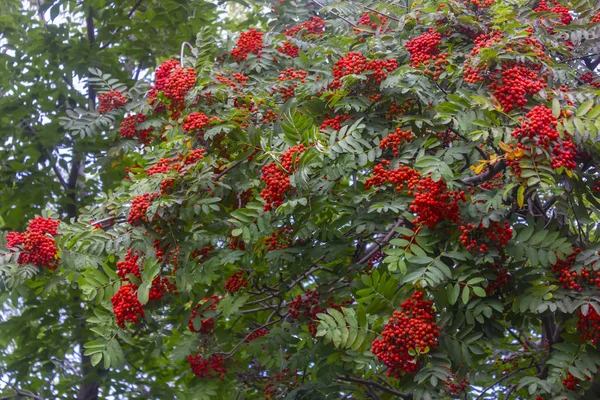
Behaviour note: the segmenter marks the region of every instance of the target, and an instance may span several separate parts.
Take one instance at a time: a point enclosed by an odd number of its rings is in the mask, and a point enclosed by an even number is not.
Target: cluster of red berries
[[[380,84],[383,80],[387,78],[389,72],[394,71],[398,66],[396,59],[375,60],[369,61],[363,54],[356,52],[349,52],[347,57],[341,57],[332,68],[334,80],[329,85],[329,89],[335,90],[342,88],[342,78],[349,75],[365,73],[368,77],[371,84]]]
[[[499,264],[493,264],[488,266],[487,271],[495,275],[495,279],[487,279],[488,284],[486,288],[486,292],[488,295],[492,295],[498,291],[502,291],[508,284],[511,278],[511,274]]]
[[[443,382],[446,387],[445,392],[448,396],[460,397],[461,394],[464,393],[469,386],[468,382],[466,378],[459,380],[458,373],[453,373],[449,367],[443,367],[451,373],[445,377],[447,380]]]
[[[111,90],[106,93],[102,93],[98,95],[99,104],[98,111],[100,114],[104,114],[122,107],[126,104],[127,98],[119,91],[115,90]]]
[[[491,6],[494,2],[496,0],[470,0],[471,3],[479,8],[485,8]]]
[[[600,89],[600,82],[596,81],[595,80],[596,77],[593,73],[588,71],[580,76],[581,81],[592,86],[597,89]],[[600,12],[598,15],[600,16]]]
[[[595,14],[593,18],[592,18],[590,22],[591,24],[598,23],[600,22],[600,12],[599,12]]]
[[[415,292],[412,296],[401,304],[402,311],[395,311],[384,328],[381,339],[374,340],[372,344],[372,351],[381,362],[382,360],[388,369],[388,375],[399,378],[404,374],[412,374],[418,370],[420,363],[414,354],[437,348],[437,340],[440,329],[435,322],[435,318],[432,301],[424,300],[424,292]]]
[[[214,245],[209,245],[211,246],[207,246],[200,249],[195,249],[192,253],[190,257],[193,259],[197,259],[200,263],[201,262],[208,258],[209,253],[215,248]]]
[[[587,315],[584,315],[580,309],[578,316],[578,328],[577,330],[580,334],[580,340],[584,342],[588,341],[592,343],[592,345],[596,346],[600,339],[600,315],[596,312],[595,308],[590,306]]]
[[[447,190],[447,184],[441,180],[435,182],[430,178],[426,178],[419,181],[415,188],[415,197],[409,208],[413,212],[417,215],[416,219],[412,221],[415,224],[422,224],[430,228],[434,227],[441,220],[448,220],[457,223],[459,218],[459,212],[458,203],[466,201],[465,191],[451,191]]]
[[[239,270],[226,280],[225,287],[226,291],[232,295],[236,293],[240,290],[248,285],[248,282],[245,276],[245,272],[243,270]]]
[[[291,57],[299,57],[299,50],[298,46],[292,43],[288,40],[286,40],[283,44],[283,45],[278,47],[277,50],[281,53],[287,55]]]
[[[248,54],[252,53],[260,57],[264,46],[263,43],[263,33],[253,28],[248,31],[241,33],[235,47],[231,53],[234,58],[238,63],[243,61],[247,59]]]
[[[341,124],[345,121],[353,119],[353,117],[349,115],[341,114],[343,115],[338,115],[333,118],[325,119],[321,125],[319,130],[324,130],[328,127],[330,127],[335,130],[337,131],[341,130],[342,126]]]
[[[554,5],[551,8],[546,0],[541,0],[537,8],[534,9],[535,12],[552,12],[561,16],[561,23],[566,26],[572,22],[573,18],[570,13],[570,9],[568,7],[560,5],[556,0],[550,3]]]
[[[299,57],[299,51],[298,46],[290,41],[289,38],[296,36],[302,30],[302,38],[307,39],[324,33],[325,21],[318,17],[312,17],[312,18],[294,27],[286,29],[285,34],[288,38],[283,44],[284,45],[278,47],[278,51],[291,57]]]
[[[287,68],[287,69],[280,72],[277,79],[280,81],[298,80],[302,82],[303,83],[307,82],[306,81],[307,72],[301,69]]]
[[[399,193],[407,187],[410,195],[422,177],[420,173],[409,167],[401,164],[397,170],[390,170],[386,169],[391,165],[391,162],[387,160],[383,160],[381,163],[374,166],[374,173],[373,177],[367,179],[365,183],[365,187],[368,191],[372,186],[379,187],[387,183],[397,184],[396,189]]]
[[[143,309],[143,306],[138,299],[137,293],[138,287],[130,282],[120,287],[118,291],[110,298],[113,306],[113,310],[116,318],[116,322],[119,327],[124,328],[126,321],[134,323],[138,323],[140,319],[145,317],[145,313]]]
[[[357,22],[357,25],[367,26],[373,29],[373,30],[377,30],[380,26],[384,26],[387,23],[388,19],[386,16],[371,12],[364,12],[361,16]],[[378,18],[381,22],[372,22],[372,16]],[[356,34],[360,33],[361,31],[357,29],[353,29]]]
[[[245,343],[248,343],[254,340],[264,336],[268,333],[269,333],[269,330],[266,328],[263,328],[256,330],[249,335],[245,340]]]
[[[556,128],[558,124],[557,118],[552,114],[552,110],[542,105],[533,108],[526,116],[525,120],[520,116],[521,125],[512,132],[512,136],[518,139],[521,148],[531,151],[531,149],[524,144],[531,141],[535,145],[549,150],[552,145],[552,160],[551,165],[554,169],[561,167],[572,170],[577,166],[575,161],[576,151],[576,145],[568,138],[560,140],[560,136]]]
[[[148,209],[151,205],[154,200],[161,195],[158,193],[146,193],[141,195],[134,198],[131,205],[130,212],[128,218],[128,222],[133,226],[148,222],[148,219],[146,215]]]
[[[119,132],[122,137],[130,139],[131,138],[137,138],[139,143],[145,144],[149,144],[151,141],[151,135],[153,131],[153,128],[149,128],[138,130],[137,126],[142,123],[146,121],[146,116],[143,114],[132,114],[127,116],[126,116],[125,120],[120,124]]]
[[[414,106],[413,102],[410,99],[405,101],[404,105],[400,106],[400,105],[394,102],[392,103],[391,104],[387,111],[385,116],[386,120],[393,120],[397,116],[405,114]]]
[[[460,237],[461,241],[468,251],[484,253],[488,251],[489,245],[493,245],[499,249],[500,249],[507,245],[512,238],[513,230],[506,220],[503,224],[495,221],[490,221],[488,227],[485,227],[481,222],[478,226],[468,223],[459,227],[462,233]]]
[[[352,303],[352,300],[347,300],[343,301],[339,304],[329,301],[328,306],[323,308],[320,304],[321,302],[320,293],[313,290],[307,290],[304,294],[298,295],[297,298],[289,303],[289,313],[292,318],[298,320],[305,318],[310,319],[307,325],[309,333],[314,337],[316,336],[318,324],[317,319],[317,314],[325,312],[329,307],[338,310]]]
[[[175,248],[171,250],[167,253],[165,248],[161,248],[160,243],[161,245],[161,239],[155,239],[154,242],[155,254],[157,259],[162,263],[167,263],[174,266],[175,270],[179,264],[179,259],[180,247],[175,245]]]
[[[39,216],[31,220],[26,231],[22,233],[16,232],[9,232],[7,236],[7,248],[14,248],[20,245],[21,251],[17,262],[20,264],[33,264],[39,267],[44,267],[53,270],[57,268],[59,260],[58,255],[58,251],[54,237],[58,234],[58,226],[61,221],[48,218],[44,218]]]
[[[241,235],[236,237],[234,237],[231,233],[230,235],[230,239],[229,248],[232,249],[237,249],[243,251],[245,251],[246,248],[245,243],[242,238]]]
[[[379,146],[382,150],[391,147],[393,151],[395,157],[399,157],[399,152],[398,147],[404,142],[409,142],[415,139],[410,130],[406,131],[402,131],[401,128],[396,128],[395,132],[390,134],[380,142]]]
[[[567,389],[575,392],[578,390],[577,386],[580,382],[580,380],[574,376],[569,372],[568,372],[566,377],[562,382],[563,386]]]
[[[405,46],[410,55],[411,62],[409,65],[415,68],[425,67],[424,73],[428,75],[433,75],[434,80],[436,80],[444,70],[444,66],[447,62],[448,53],[441,53],[440,50],[442,35],[431,28],[419,36],[406,42]],[[428,68],[433,64],[434,70],[432,71]]]
[[[263,114],[261,121],[263,123],[272,123],[276,121],[277,121],[278,117],[277,113],[272,110],[267,110],[267,112]]]
[[[138,265],[139,257],[138,252],[131,249],[129,249],[126,255],[124,260],[117,263],[117,273],[123,281],[128,281],[127,275],[131,274],[139,279],[141,279],[140,269]]]
[[[557,260],[556,263],[552,264],[552,271],[558,275],[558,279],[562,286],[566,289],[581,291],[583,290],[583,284],[587,284],[594,285],[600,288],[600,271],[586,268],[582,268],[580,273],[571,270],[575,264],[577,256],[582,250],[578,248],[573,248],[573,253],[571,254],[563,260]]]
[[[266,183],[267,188],[261,191],[261,196],[266,202],[263,210],[269,211],[280,206],[283,202],[285,194],[294,189],[290,182],[290,176],[295,170],[300,160],[300,156],[307,148],[303,145],[298,145],[289,149],[282,155],[280,168],[275,162],[266,165],[261,169],[262,174],[261,179]],[[295,164],[291,164],[295,158]]]
[[[185,172],[185,167],[196,163],[203,158],[205,150],[203,149],[195,149],[186,154],[180,154],[177,156],[169,158],[162,158],[155,164],[151,166],[146,170],[146,175],[151,176],[158,174],[166,174],[171,171],[175,171],[180,173]]]
[[[199,131],[203,129],[208,123],[209,119],[204,113],[198,112],[194,112],[185,118],[183,126],[183,130],[188,133],[195,131]]]
[[[218,75],[220,74],[215,75],[215,79],[220,82],[226,84],[232,88],[234,89],[238,89],[238,85],[242,87],[246,86],[246,84],[249,79],[250,78],[246,76],[241,73],[232,73],[231,77],[235,80],[232,80],[228,78],[223,75]]]
[[[188,355],[188,361],[193,373],[200,378],[218,378],[224,381],[227,370],[225,366],[223,355],[213,354],[207,359],[200,354],[196,354],[194,355]]]
[[[292,241],[289,236],[292,232],[293,228],[289,226],[284,226],[271,233],[271,235],[265,239],[265,245],[268,251],[272,251],[286,249],[292,245]]]
[[[264,387],[265,400],[269,400],[275,398],[276,395],[278,399],[284,398],[286,394],[294,388],[300,385],[297,380],[297,370],[294,370],[292,374],[289,368],[284,368],[281,372],[269,377]]]
[[[157,92],[162,92],[166,98],[171,101],[170,108],[172,110],[183,109],[185,97],[188,92],[196,84],[196,74],[193,68],[183,68],[177,60],[171,59],[158,66],[155,75],[155,82],[149,94],[150,99],[156,98]]]
[[[203,312],[199,312],[199,308],[207,302],[212,302],[209,306],[202,311],[212,311],[216,310],[216,308],[221,299],[221,297],[217,295],[214,295],[208,298],[203,298],[202,300],[192,311],[188,325],[189,330],[193,332],[198,332],[204,334],[209,334],[213,332],[215,324],[214,318],[209,318],[203,319]],[[200,329],[196,330],[194,326],[194,320],[198,314],[200,321]]]
[[[540,75],[540,66],[535,66],[529,67],[522,63],[512,65],[510,64],[503,64],[500,72],[490,75],[492,82],[488,88],[492,91],[494,96],[500,103],[505,111],[508,112],[515,108],[524,108],[527,102],[526,95],[534,95],[548,85],[545,82],[547,74]]]

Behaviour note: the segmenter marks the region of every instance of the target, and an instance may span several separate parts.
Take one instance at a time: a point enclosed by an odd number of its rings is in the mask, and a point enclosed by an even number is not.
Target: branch
[[[448,127],[448,129],[465,141],[469,144],[474,143],[474,142],[470,140],[453,128],[452,127]],[[489,160],[489,155],[482,149],[478,146],[475,146],[475,149],[481,154],[484,159]]]
[[[518,373],[531,368],[534,367],[541,365],[542,364],[533,364],[526,367],[523,367],[512,372],[504,376],[483,390],[481,393],[475,400],[479,400],[483,397],[486,392],[510,377],[517,374]]]
[[[387,18],[395,21],[399,23],[400,19],[387,14],[379,11],[370,7],[360,4],[356,4],[355,2],[351,0],[346,0],[352,4],[357,5],[362,8],[366,9],[370,11],[383,16]],[[406,8],[406,6],[401,5],[397,5],[401,8],[407,9]]]
[[[119,32],[122,30],[123,26],[119,26],[115,31],[113,34],[104,45],[100,46],[99,50],[102,50],[107,48],[111,43]],[[128,18],[131,18],[134,13],[136,10],[141,4],[143,0],[138,0],[131,10],[128,14]]]
[[[369,261],[371,257],[390,241],[395,233],[396,233],[395,229],[401,225],[405,221],[403,217],[399,217],[398,219],[390,229],[388,233],[381,242],[377,243],[373,249],[366,255],[360,260],[359,260],[357,264],[363,264]]]
[[[414,399],[412,398],[414,397],[410,394],[403,393],[391,388],[390,388],[372,380],[361,379],[359,378],[354,378],[346,376],[341,376],[337,378],[342,381],[349,382],[358,383],[366,385],[377,389],[386,393],[391,394],[403,399],[408,400]]]
[[[330,10],[328,10],[329,13],[341,19],[350,25],[354,27],[357,27],[357,25],[346,18]],[[311,0],[313,3],[321,7],[321,8],[325,8],[325,6],[323,4],[316,0]]]
[[[465,185],[470,186],[478,185],[482,183],[493,179],[496,174],[505,169],[507,165],[505,160],[500,160],[495,164],[490,166],[487,172],[477,175],[459,180],[459,182]]]

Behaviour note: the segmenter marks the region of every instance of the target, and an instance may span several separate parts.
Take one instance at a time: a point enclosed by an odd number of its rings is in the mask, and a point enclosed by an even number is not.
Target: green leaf
[[[467,286],[466,285],[463,289],[462,296],[462,300],[463,304],[467,304],[469,302],[470,296],[470,288]]]
[[[461,284],[457,283],[454,285],[449,285],[448,290],[448,299],[450,304],[453,305],[457,302],[460,292],[460,285]]]
[[[594,101],[592,100],[588,100],[580,105],[577,110],[576,112],[576,116],[578,117],[582,117],[586,115],[594,105]]]

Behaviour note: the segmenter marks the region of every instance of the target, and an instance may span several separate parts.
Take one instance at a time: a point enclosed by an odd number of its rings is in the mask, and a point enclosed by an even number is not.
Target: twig
[[[400,217],[394,224],[390,229],[388,233],[381,242],[377,243],[373,249],[366,255],[360,260],[359,260],[357,264],[363,264],[369,261],[371,257],[390,241],[395,233],[396,233],[395,229],[401,225],[405,221],[403,217]]]
[[[112,41],[121,30],[122,30],[123,26],[119,26],[115,31],[113,34],[103,46],[100,46],[99,50],[101,50],[105,49],[110,45]],[[143,0],[138,0],[138,1],[133,7],[128,14],[128,18],[130,19],[134,13],[141,4]]]
[[[458,181],[461,183],[468,186],[472,186],[477,185],[490,180],[493,179],[496,174],[505,169],[507,165],[505,160],[501,160],[495,164],[490,166],[487,172],[460,180]]]
[[[328,11],[329,13],[341,19],[350,25],[354,27],[357,27],[357,25],[351,21],[344,17],[340,15],[333,11],[329,10]],[[323,4],[316,0],[311,0],[313,3],[321,7],[321,8],[325,8],[325,6]]]
[[[361,4],[356,4],[354,1],[350,0],[346,0],[349,2],[360,7],[368,10],[375,13],[383,16],[387,18],[395,21],[399,23],[400,19],[392,16],[385,13],[372,8]],[[406,7],[398,4],[399,7],[404,8]]]
[[[413,398],[413,396],[409,394],[403,393],[396,390],[390,388],[372,380],[361,379],[359,378],[354,378],[347,376],[341,376],[337,378],[342,381],[357,383],[363,384],[375,388],[384,392],[390,394],[397,396],[403,399],[409,400]]]
[[[523,367],[512,372],[504,376],[484,389],[481,393],[475,400],[479,400],[483,397],[486,392],[502,382],[507,379],[518,373],[533,367],[535,366],[536,367],[541,364],[534,364],[526,367]]]
[[[471,140],[470,140],[453,128],[449,127],[447,128],[462,139],[468,142],[468,144],[473,143],[475,143]],[[478,146],[474,146],[475,150],[476,150],[481,154],[484,159],[489,160],[489,155],[482,149]]]

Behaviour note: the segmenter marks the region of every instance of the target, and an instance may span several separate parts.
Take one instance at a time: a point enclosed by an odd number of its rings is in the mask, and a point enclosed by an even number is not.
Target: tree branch
[[[488,170],[484,173],[470,177],[465,178],[458,181],[464,185],[471,186],[478,185],[485,182],[493,179],[495,175],[505,169],[507,165],[505,160],[501,160],[494,164],[490,166]]]
[[[99,50],[103,50],[107,48],[112,42],[118,33],[122,30],[123,26],[119,26],[108,40],[106,43],[101,46],[100,46]],[[131,18],[134,13],[141,4],[143,0],[138,0],[131,10],[128,14],[128,18]]]
[[[344,17],[332,11],[328,10],[329,13],[341,19],[350,25],[354,27],[358,26],[357,25],[351,21]],[[312,0],[310,1],[322,8],[325,8],[325,6],[320,2],[316,0]]]
[[[395,229],[401,225],[405,221],[403,217],[399,217],[398,219],[390,229],[386,235],[381,242],[375,244],[374,248],[360,260],[359,260],[357,264],[363,264],[369,261],[371,257],[390,241],[395,233],[396,233]]]
[[[410,400],[414,397],[410,394],[403,393],[396,390],[390,388],[372,380],[361,379],[359,378],[355,378],[347,376],[341,376],[337,378],[342,381],[349,382],[358,383],[372,387],[377,389],[383,392],[394,395],[405,400]]]

